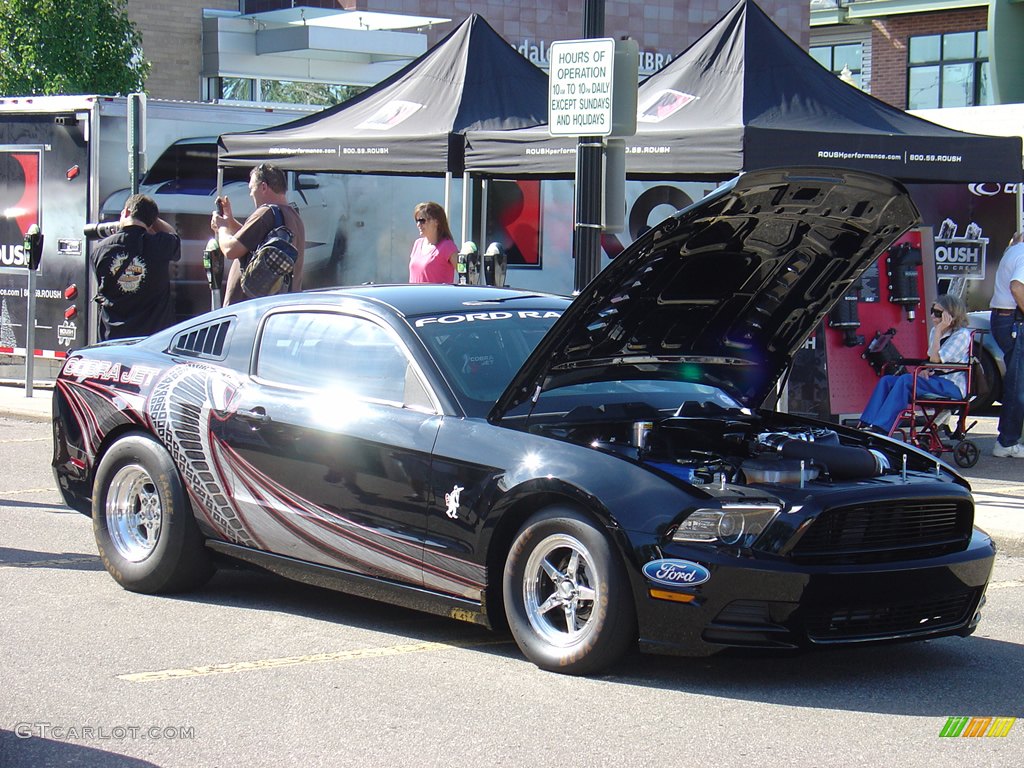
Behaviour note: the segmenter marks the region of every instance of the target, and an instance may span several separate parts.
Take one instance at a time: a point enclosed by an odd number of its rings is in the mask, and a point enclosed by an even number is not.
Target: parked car
[[[969,327],[973,330],[986,331],[981,335],[982,343],[981,348],[976,350],[975,355],[978,359],[988,383],[987,390],[977,395],[972,401],[971,405],[972,411],[979,411],[991,407],[996,400],[1001,402],[1003,381],[1005,374],[1005,363],[1002,352],[990,331],[990,314],[988,310],[969,312]]]
[[[611,263],[576,299],[479,286],[363,286],[257,299],[207,314],[143,340],[108,343],[77,351],[63,365],[54,396],[54,471],[66,504],[92,517],[99,552],[111,575],[126,589],[155,594],[199,587],[222,556],[250,563],[293,578],[493,627],[507,626],[524,654],[541,668],[583,674],[606,668],[634,644],[654,653],[704,654],[727,648],[792,649],[970,635],[977,627],[995,554],[991,538],[973,526],[974,506],[968,484],[951,466],[911,446],[868,432],[773,411],[768,400],[795,353],[856,276],[919,218],[901,185],[870,174],[819,170],[750,172],[655,227]]]

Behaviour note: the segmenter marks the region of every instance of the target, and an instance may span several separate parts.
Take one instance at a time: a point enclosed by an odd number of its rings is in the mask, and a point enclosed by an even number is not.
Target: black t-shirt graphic
[[[169,263],[180,259],[180,240],[177,235],[161,232],[150,234],[142,226],[129,226],[101,241],[93,251],[92,259],[98,282],[98,302],[100,306],[100,340],[149,335],[174,323],[174,312],[170,288]]]

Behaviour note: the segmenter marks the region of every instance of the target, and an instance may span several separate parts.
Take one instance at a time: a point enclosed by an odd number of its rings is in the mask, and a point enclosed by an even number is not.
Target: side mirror
[[[312,174],[298,174],[296,183],[298,190],[315,189],[319,189],[320,185],[318,177]]]

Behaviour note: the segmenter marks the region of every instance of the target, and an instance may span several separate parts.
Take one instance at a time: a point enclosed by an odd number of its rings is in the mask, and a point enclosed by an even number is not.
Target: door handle
[[[270,423],[271,419],[267,414],[265,408],[258,406],[252,409],[240,409],[236,411],[236,416],[247,421],[252,422],[257,425],[264,425]]]

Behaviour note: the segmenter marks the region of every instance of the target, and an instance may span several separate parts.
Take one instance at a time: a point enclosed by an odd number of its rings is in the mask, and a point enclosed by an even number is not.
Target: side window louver
[[[175,339],[170,350],[173,354],[181,354],[196,357],[220,359],[223,355],[225,339],[231,323],[230,319],[217,323],[190,329],[179,334]]]

